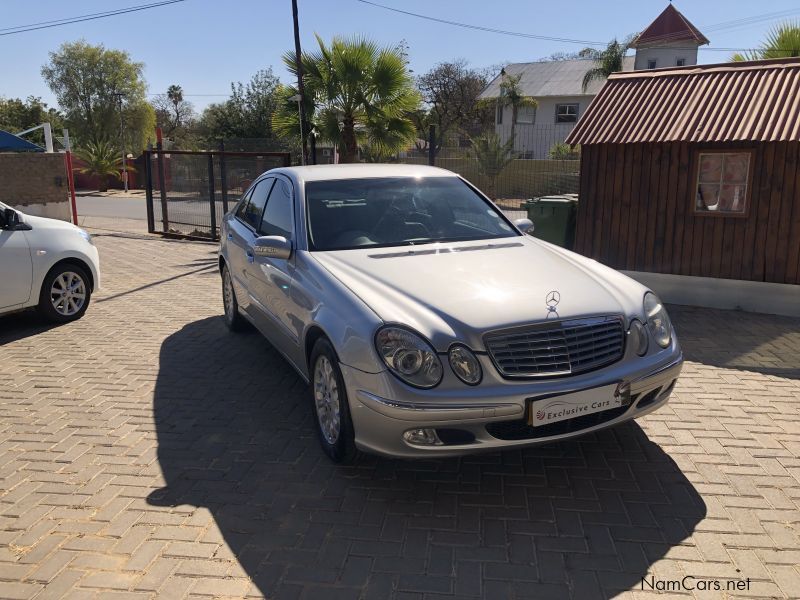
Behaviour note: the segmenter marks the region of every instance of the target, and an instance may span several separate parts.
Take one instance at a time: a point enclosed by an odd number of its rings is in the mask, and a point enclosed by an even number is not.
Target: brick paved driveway
[[[689,361],[670,405],[643,420],[570,443],[459,460],[407,462],[367,457],[353,467],[332,467],[317,446],[303,383],[258,334],[229,335],[221,321],[215,246],[97,231],[105,285],[84,319],[68,326],[48,329],[27,315],[0,319],[0,598],[156,598],[265,596],[277,598],[586,598],[655,593],[641,590],[643,576],[654,585],[688,575],[699,578],[750,578],[748,596],[800,597],[800,320],[693,309],[672,309]],[[721,592],[694,591],[699,598],[721,597]]]

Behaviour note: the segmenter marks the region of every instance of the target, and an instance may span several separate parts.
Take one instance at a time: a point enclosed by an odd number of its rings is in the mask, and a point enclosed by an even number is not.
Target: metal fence
[[[262,173],[270,169],[290,165],[290,154],[286,152],[178,151],[162,151],[158,149],[145,151],[147,215],[148,231],[187,237],[218,240],[219,234],[219,224],[223,216],[249,186],[252,181]]]
[[[434,137],[419,143],[414,150],[397,155],[394,159],[398,162],[410,164],[432,164],[458,173],[492,196],[501,207],[512,210],[519,209],[527,199],[551,195],[578,194],[580,148],[570,148],[563,142],[575,124],[541,125],[518,123],[513,127],[509,125],[496,126],[482,135],[489,138],[489,152],[481,152],[470,137],[450,134],[440,146]],[[439,150],[431,157],[429,150],[431,145]]]

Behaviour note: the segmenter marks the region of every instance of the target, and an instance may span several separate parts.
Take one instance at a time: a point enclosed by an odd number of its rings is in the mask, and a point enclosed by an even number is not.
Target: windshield
[[[310,250],[338,250],[372,246],[393,246],[423,244],[435,242],[494,239],[519,235],[503,215],[461,179],[456,177],[420,178],[391,178],[348,179],[311,182],[306,184],[306,202]]]

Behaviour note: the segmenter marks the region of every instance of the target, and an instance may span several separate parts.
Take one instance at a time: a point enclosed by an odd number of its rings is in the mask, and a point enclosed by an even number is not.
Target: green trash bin
[[[556,195],[542,197],[527,201],[525,205],[529,219],[534,223],[533,236],[543,240],[569,249],[573,248],[577,207],[577,195]]]

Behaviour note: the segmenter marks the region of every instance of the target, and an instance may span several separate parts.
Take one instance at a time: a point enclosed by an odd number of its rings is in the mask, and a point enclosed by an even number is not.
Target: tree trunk
[[[354,122],[352,118],[346,118],[343,122],[342,139],[344,147],[344,152],[340,159],[340,162],[345,163],[353,163],[357,162],[357,152],[358,150]]]

